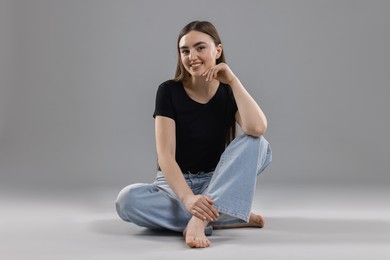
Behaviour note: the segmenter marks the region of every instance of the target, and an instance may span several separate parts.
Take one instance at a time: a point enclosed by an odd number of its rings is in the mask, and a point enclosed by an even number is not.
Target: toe
[[[189,247],[194,248],[192,247],[197,247],[197,243],[193,236],[186,236],[186,243]]]

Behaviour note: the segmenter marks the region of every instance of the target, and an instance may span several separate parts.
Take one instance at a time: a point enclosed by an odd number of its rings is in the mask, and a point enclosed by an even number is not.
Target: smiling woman
[[[215,60],[219,58],[222,52],[222,44],[215,45],[212,40],[211,37],[206,34],[196,31],[192,31],[182,37],[179,43],[181,56],[181,61],[185,69],[189,72],[192,77],[200,76],[199,73],[203,67],[203,70],[211,66],[215,63]]]
[[[226,61],[222,47],[222,43],[218,33],[215,27],[211,23],[207,22],[192,22],[187,25],[183,28],[179,34],[177,43],[178,49],[178,59],[175,77],[176,80],[184,80],[190,76],[189,70],[185,66],[186,62],[183,62],[183,58],[191,54],[189,47],[185,41],[192,37],[190,35],[194,33],[201,37],[198,42],[194,42],[193,48],[197,47],[196,51],[200,52],[207,47],[218,47],[220,52],[219,56],[215,62],[217,64],[222,63],[226,63]],[[192,38],[188,40],[194,40],[193,36]]]
[[[159,168],[155,182],[151,184],[133,184],[126,187],[119,193],[116,204],[119,216],[124,220],[144,227],[156,229],[167,229],[182,232],[189,247],[198,248],[210,246],[210,242],[206,235],[211,235],[213,228],[264,227],[264,217],[251,212],[257,175],[264,171],[271,161],[271,151],[269,143],[262,137],[267,127],[267,121],[263,112],[226,63],[220,38],[214,26],[208,21],[194,21],[185,26],[180,33],[177,41],[178,59],[175,79],[162,82],[157,91],[154,116],[155,122],[156,145]],[[235,137],[236,121],[243,130],[243,135]]]

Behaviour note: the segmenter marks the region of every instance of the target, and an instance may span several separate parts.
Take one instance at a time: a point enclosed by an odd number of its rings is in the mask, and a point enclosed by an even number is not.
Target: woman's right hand
[[[194,216],[202,220],[213,221],[217,220],[216,219],[219,215],[218,211],[214,208],[212,199],[209,196],[205,195],[193,195],[188,198],[184,200],[184,204],[189,213],[190,213]]]

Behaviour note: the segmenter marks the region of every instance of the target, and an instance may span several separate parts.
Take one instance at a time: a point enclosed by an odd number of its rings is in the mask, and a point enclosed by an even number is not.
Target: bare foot
[[[264,227],[265,221],[264,217],[260,215],[258,215],[252,212],[250,216],[250,219],[248,224],[252,226],[252,227],[256,227],[260,228]]]
[[[207,221],[203,221],[196,217],[192,217],[189,222],[186,228],[183,232],[184,238],[185,236],[185,241],[188,246],[192,248],[203,248],[208,247],[210,246],[210,242],[207,238],[204,232],[206,227],[208,223]]]
[[[213,225],[213,228],[216,229],[220,229],[239,228],[252,227],[256,228],[260,228],[264,227],[265,221],[264,217],[260,215],[254,214],[256,213],[251,212],[249,221],[248,223],[236,224],[218,225]]]

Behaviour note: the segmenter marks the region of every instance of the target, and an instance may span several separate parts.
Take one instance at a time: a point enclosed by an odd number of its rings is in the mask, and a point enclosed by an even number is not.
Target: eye
[[[199,51],[199,52],[206,48],[205,46],[201,45],[199,47],[198,45],[197,51]]]
[[[189,50],[187,50],[183,49],[182,51],[181,49],[181,54],[184,55],[189,55]]]

